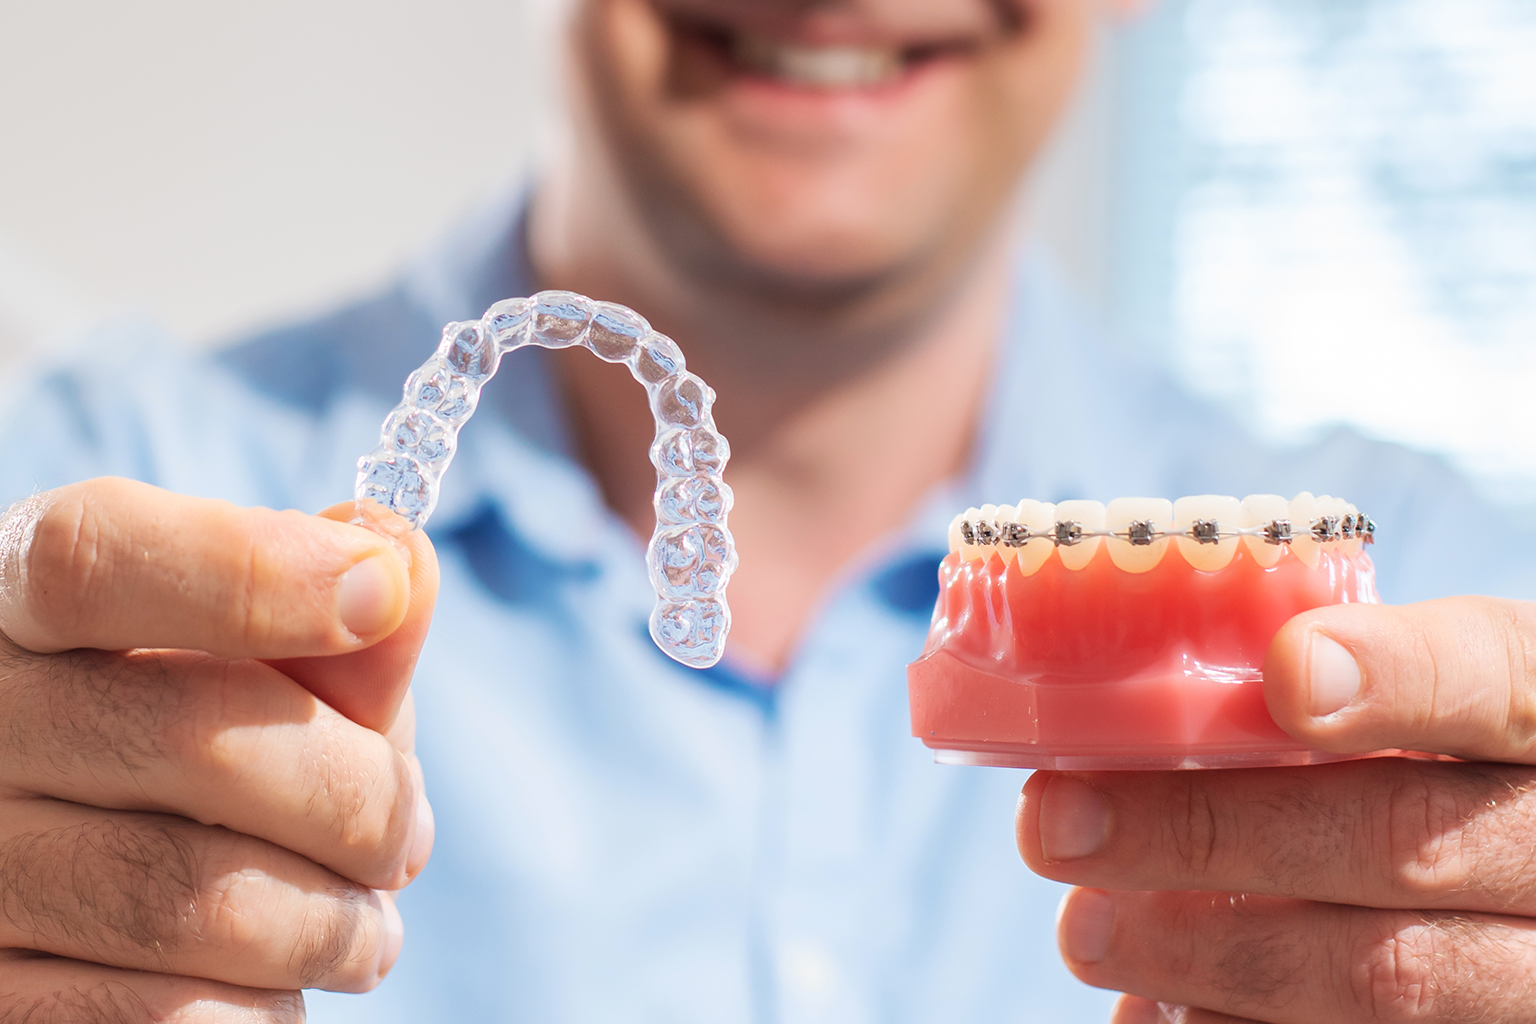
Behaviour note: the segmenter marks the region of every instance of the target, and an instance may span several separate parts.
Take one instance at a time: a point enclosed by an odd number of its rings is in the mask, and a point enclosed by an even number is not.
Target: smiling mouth
[[[963,57],[974,53],[987,41],[975,38],[927,41],[907,44],[850,43],[812,44],[727,26],[675,19],[671,29],[681,40],[707,52],[729,74],[767,80],[796,89],[823,91],[871,89],[894,84],[921,67],[945,58]]]

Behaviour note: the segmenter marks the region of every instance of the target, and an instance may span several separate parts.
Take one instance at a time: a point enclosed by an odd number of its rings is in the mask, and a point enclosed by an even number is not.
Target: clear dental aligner
[[[1104,505],[1094,501],[1068,501],[1056,505],[1027,500],[1015,505],[974,507],[955,517],[949,531],[949,548],[966,560],[985,559],[994,553],[1029,570],[1036,567],[1054,549],[1079,549],[1062,553],[1069,568],[1085,567],[1103,540],[1115,564],[1132,572],[1150,569],[1173,542],[1197,568],[1217,569],[1229,562],[1241,540],[1261,564],[1274,565],[1282,548],[1291,550],[1310,564],[1315,561],[1318,544],[1342,544],[1354,549],[1374,542],[1376,524],[1347,501],[1305,492],[1288,501],[1276,495],[1251,495],[1244,499],[1212,495],[1192,496],[1172,502],[1162,499],[1122,498]]]
[[[684,356],[672,340],[652,330],[645,319],[628,308],[565,291],[545,291],[529,297],[496,302],[479,321],[448,323],[436,354],[406,379],[402,402],[385,419],[379,446],[358,461],[355,500],[377,502],[421,529],[437,504],[441,479],[455,453],[459,431],[474,413],[482,387],[495,373],[503,354],[530,345],[553,349],[583,346],[605,361],[625,364],[647,391],[657,428],[649,456],[658,473],[653,503],[658,520],[647,550],[647,565],[658,599],[650,618],[650,634],[662,651],[685,665],[705,669],[720,660],[731,622],[724,589],[738,562],[727,520],[734,496],[722,477],[730,447],[713,422],[714,391],[685,368]]]

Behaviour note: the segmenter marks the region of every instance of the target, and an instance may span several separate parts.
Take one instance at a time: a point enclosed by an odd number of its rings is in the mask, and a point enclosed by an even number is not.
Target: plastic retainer
[[[715,392],[686,368],[683,354],[672,340],[652,330],[645,319],[628,308],[565,291],[545,291],[528,298],[512,298],[495,303],[480,320],[448,323],[436,354],[405,380],[403,399],[385,420],[379,446],[358,461],[355,500],[377,502],[421,529],[438,503],[440,481],[455,453],[459,431],[474,413],[482,387],[496,372],[503,354],[531,345],[554,349],[582,346],[608,362],[625,364],[647,391],[657,430],[649,454],[658,475],[653,501],[657,522],[647,550],[647,568],[658,598],[648,623],[653,640],[671,658],[691,667],[707,668],[720,660],[731,622],[724,589],[738,562],[727,521],[734,497],[722,477],[730,449],[711,417]]]

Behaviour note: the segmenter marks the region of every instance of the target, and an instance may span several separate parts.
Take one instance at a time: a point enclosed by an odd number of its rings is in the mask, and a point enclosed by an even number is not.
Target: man
[[[1141,367],[1119,365],[1091,341],[1034,256],[1010,248],[1003,210],[1071,89],[1097,9],[1092,0],[587,0],[573,23],[574,152],[537,183],[526,211],[492,219],[395,290],[322,321],[263,336],[210,361],[177,355],[125,329],[107,365],[54,376],[30,394],[6,436],[9,490],[45,489],[6,518],[0,608],[10,663],[0,693],[10,733],[0,769],[5,1007],[82,1020],[297,1020],[299,987],[368,990],[396,961],[402,933],[390,893],[434,865],[401,899],[412,937],[390,980],[370,996],[315,1000],[317,1020],[1084,1020],[1108,1012],[1107,997],[1073,983],[1056,961],[1050,920],[1060,889],[1024,871],[1007,828],[1021,775],[934,766],[907,733],[903,666],[922,646],[948,516],[980,500],[1313,489],[1348,495],[1383,522],[1382,589],[1394,599],[1529,590],[1536,556],[1435,463],[1342,433],[1305,452],[1269,453]],[[1037,872],[1074,884],[1058,926],[1066,964],[1089,983],[1133,993],[1113,1011],[1122,1022],[1158,1019],[1156,1000],[1197,1008],[1186,1021],[1529,1020],[1536,963],[1528,863],[1536,616],[1513,600],[1463,598],[1417,606],[1328,609],[1293,620],[1272,645],[1265,686],[1280,724],[1327,750],[1412,747],[1506,764],[1379,760],[1306,770],[1032,776],[1017,810],[1017,849]],[[314,517],[242,509],[168,491],[302,509],[333,503],[440,324],[539,287],[565,287],[632,305],[676,339],[719,398],[742,566],[729,591],[737,619],[726,664],[699,674],[667,663],[643,634],[650,598],[636,538],[650,532],[649,416],[627,373],[577,352],[512,356],[466,432],[426,545]],[[415,704],[395,717],[419,647]],[[437,812],[422,799],[412,722]]]

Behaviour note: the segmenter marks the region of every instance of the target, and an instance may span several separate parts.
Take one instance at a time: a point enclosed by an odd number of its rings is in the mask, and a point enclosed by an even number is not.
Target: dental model
[[[1302,764],[1338,759],[1303,747],[1276,726],[1264,706],[1262,664],[1271,639],[1286,620],[1307,609],[1337,603],[1379,603],[1366,545],[1374,543],[1375,523],[1341,499],[1302,493],[1290,501],[1274,496],[1124,499],[975,507],[954,520],[940,574],[941,589],[924,653],[907,669],[913,732],[945,763],[1069,769],[1205,768]]]
[[[379,445],[357,463],[356,502],[377,502],[421,529],[437,504],[441,478],[455,454],[458,432],[474,413],[482,387],[495,373],[503,354],[530,345],[553,349],[584,346],[606,362],[624,363],[647,391],[657,430],[649,456],[658,473],[653,502],[658,520],[647,550],[647,565],[658,599],[650,618],[650,634],[662,651],[685,665],[705,669],[720,660],[731,621],[724,589],[738,562],[727,520],[734,496],[722,477],[730,446],[715,427],[711,411],[716,393],[687,369],[676,343],[652,330],[646,320],[628,308],[564,291],[543,291],[529,298],[511,298],[494,304],[479,321],[448,323],[436,354],[405,380],[403,399],[385,420]]]

